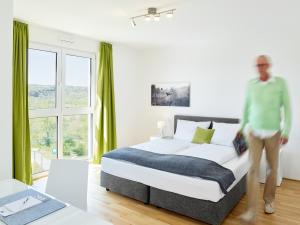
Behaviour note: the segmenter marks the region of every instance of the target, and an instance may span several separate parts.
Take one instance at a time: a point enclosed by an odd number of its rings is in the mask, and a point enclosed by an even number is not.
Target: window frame
[[[55,47],[44,45],[39,44],[29,43],[29,49],[32,49],[42,51],[51,52],[56,53],[56,79],[55,77],[56,83],[56,91],[55,108],[41,109],[29,109],[29,117],[32,118],[41,117],[54,116],[58,114],[59,105],[61,104],[59,99],[61,87],[60,89],[61,82],[60,84],[61,78],[61,69],[62,67],[61,62],[61,58],[60,49]]]
[[[52,46],[44,44],[33,42],[29,42],[29,49],[33,49],[42,51],[46,51],[56,53],[57,58],[56,59],[56,104],[55,108],[43,109],[29,109],[29,119],[38,118],[53,117],[57,117],[57,151],[57,158],[63,158],[63,117],[66,116],[87,115],[89,119],[88,120],[88,149],[88,159],[90,160],[92,156],[93,142],[93,118],[95,98],[96,84],[95,73],[96,75],[96,53],[85,51],[69,49],[61,47]],[[90,58],[90,76],[89,99],[89,106],[85,107],[71,108],[64,108],[64,102],[65,96],[64,89],[66,82],[66,65],[65,59],[67,55],[82,57],[86,58]],[[33,175],[39,175],[39,173]]]

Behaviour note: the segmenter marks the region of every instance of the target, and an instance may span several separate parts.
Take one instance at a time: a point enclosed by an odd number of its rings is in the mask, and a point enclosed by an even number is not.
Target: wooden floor
[[[106,192],[105,188],[100,187],[100,167],[96,166],[90,166],[89,179],[88,202],[88,212],[111,222],[116,225],[200,225],[205,225],[205,224],[181,215],[162,209],[157,209],[156,207],[149,205],[145,205],[142,203],[110,192]],[[300,225],[300,181],[284,180],[281,186],[277,189],[276,202],[276,213],[272,215],[265,215],[263,212],[263,200],[260,201],[260,209],[256,225]],[[223,224],[224,225],[240,225],[238,218],[245,208],[245,196],[230,214]],[[41,191],[45,191],[46,178],[36,181],[34,187]],[[261,200],[262,198],[263,185],[261,185],[260,198]]]
[[[169,224],[176,225],[204,225],[204,223],[161,209],[149,205],[145,205],[137,201],[106,191],[105,189],[99,186],[100,178],[100,168],[92,166],[90,169],[88,200],[88,211],[117,225],[165,225]],[[282,186],[278,188],[276,198],[276,213],[272,215],[265,215],[263,212],[263,201],[260,202],[260,211],[257,222],[258,225],[300,225],[300,181],[284,180]],[[245,196],[225,221],[223,225],[240,225],[238,218],[245,208]],[[262,185],[260,194],[262,195],[263,186]]]

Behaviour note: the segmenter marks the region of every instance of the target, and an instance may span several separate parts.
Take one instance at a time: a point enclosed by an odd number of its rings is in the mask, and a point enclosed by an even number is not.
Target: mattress
[[[101,166],[103,171],[109,174],[144,184],[156,188],[166,191],[198,199],[217,202],[225,196],[217,182],[194,177],[190,177],[153,169],[123,161],[106,158],[103,158]],[[245,153],[242,157],[237,157],[236,154],[232,154],[233,148],[229,147],[212,145],[200,145],[189,143],[185,141],[174,139],[171,140],[160,139],[136,145],[131,147],[143,150],[156,152],[157,153],[167,154],[188,155],[196,157],[203,157],[211,160],[213,157],[218,163],[232,171],[236,179],[233,184],[229,187],[227,191],[230,191],[242,178],[247,172],[249,167],[248,158],[248,153]]]

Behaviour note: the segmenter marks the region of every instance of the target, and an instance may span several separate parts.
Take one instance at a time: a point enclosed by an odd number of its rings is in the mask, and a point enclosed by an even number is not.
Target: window
[[[49,170],[50,160],[55,158],[82,159],[89,159],[91,155],[92,145],[93,93],[94,87],[92,84],[95,65],[95,55],[77,51],[73,51],[34,44],[30,44],[30,48],[28,53],[29,59],[28,67],[29,81],[28,95],[29,101],[30,126],[31,138],[32,162],[33,175],[45,172]]]
[[[72,116],[64,116],[63,121],[63,128],[64,132],[63,141],[63,157],[65,158],[74,157],[72,156],[79,157],[83,157],[88,155],[87,148],[88,150],[88,131],[89,123],[88,116],[86,115],[74,115]]]
[[[54,52],[42,51],[34,49],[29,49],[29,62],[28,66],[29,80],[29,110],[39,109],[43,109],[54,108],[56,107],[56,71],[57,53]]]
[[[86,107],[90,106],[90,73],[91,63],[90,58],[81,57],[69,55],[66,55],[66,59],[65,63],[66,69],[66,83],[64,91],[65,91],[65,107],[69,108],[76,107]]]
[[[30,135],[31,141],[32,169],[34,174],[43,172],[49,170],[50,162],[51,159],[57,158],[57,117],[46,117],[44,118],[36,118],[30,119],[30,127],[31,131]]]

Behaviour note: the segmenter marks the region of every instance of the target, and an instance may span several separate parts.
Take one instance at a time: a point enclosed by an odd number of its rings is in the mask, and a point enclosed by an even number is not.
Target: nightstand
[[[173,139],[173,137],[165,136],[166,137],[156,136],[151,136],[150,138],[150,142],[151,141],[159,139]]]
[[[268,163],[267,163],[265,151],[264,150],[262,157],[260,167],[259,182],[261,183],[265,183],[267,174],[268,172]],[[282,182],[283,176],[282,160],[283,156],[283,151],[284,150],[280,149],[279,156],[278,169],[277,182],[277,186],[280,186]]]
[[[163,137],[159,136],[151,136],[150,139],[150,141],[157,140],[157,139],[161,139]]]

